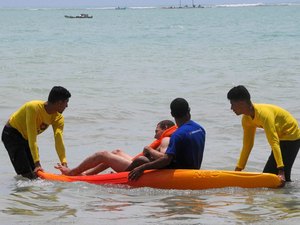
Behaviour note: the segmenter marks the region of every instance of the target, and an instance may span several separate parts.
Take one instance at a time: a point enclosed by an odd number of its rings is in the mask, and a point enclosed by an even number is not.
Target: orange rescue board
[[[232,171],[212,170],[206,170],[166,169],[160,170],[151,170],[145,171],[138,181],[128,181],[128,172],[124,172],[108,174],[103,174],[87,176],[68,176],[55,174],[39,171],[38,176],[43,179],[55,181],[72,182],[86,182],[99,185],[108,184],[116,184],[127,185],[131,187],[147,187],[163,189],[196,190],[215,188],[233,187],[250,188],[276,188],[280,186],[281,182],[277,175],[267,173],[247,172]]]

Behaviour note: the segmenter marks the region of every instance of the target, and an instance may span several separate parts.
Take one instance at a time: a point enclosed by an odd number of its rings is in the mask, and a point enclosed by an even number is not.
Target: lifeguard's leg
[[[300,140],[295,140],[297,141],[281,141],[280,144],[281,151],[284,165],[285,165],[284,168],[286,181],[291,181],[291,170],[295,159],[298,153],[300,145]],[[267,162],[263,171],[263,172],[270,173],[278,174],[278,171],[276,162],[274,157],[273,152],[272,152]]]
[[[28,143],[17,130],[11,127],[5,126],[2,133],[2,140],[7,151],[12,164],[17,174],[30,179],[34,179],[38,177],[36,175],[34,172],[34,168],[35,168],[33,160]]]
[[[269,173],[278,174],[278,171],[275,159],[273,153],[272,151],[265,166],[263,172],[265,173]]]
[[[299,150],[300,144],[300,140],[295,140],[297,141],[281,141],[280,144],[281,151],[284,165],[284,168],[286,181],[291,181],[291,172],[293,164],[297,156]]]

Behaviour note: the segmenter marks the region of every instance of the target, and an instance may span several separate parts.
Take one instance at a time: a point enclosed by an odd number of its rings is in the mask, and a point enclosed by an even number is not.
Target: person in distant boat
[[[71,95],[69,91],[63,87],[59,86],[54,86],[51,90],[48,97],[48,101],[39,101],[41,100],[29,101],[22,106],[14,113],[13,113],[4,127],[2,134],[2,141],[7,150],[12,164],[17,174],[30,179],[36,178],[36,172],[39,170],[43,170],[40,162],[39,151],[37,144],[37,135],[41,133],[47,129],[49,125],[52,125],[54,134],[56,150],[61,163],[67,167],[67,163],[63,138],[64,118],[62,114],[65,109],[68,105],[69,99]]]
[[[154,138],[156,139],[153,143],[148,146],[144,147],[143,153],[133,158],[128,155],[121,150],[115,150],[111,152],[107,151],[99,151],[88,157],[81,163],[76,167],[72,169],[68,168],[64,165],[58,164],[55,168],[61,171],[62,174],[71,176],[80,175],[92,175],[97,174],[110,167],[116,172],[120,172],[127,171],[129,167],[131,168],[156,158],[164,153],[169,143],[170,135],[177,129],[173,121],[167,120],[163,120],[158,123],[155,130],[155,134]]]
[[[176,98],[171,102],[170,106],[171,110],[171,114],[175,119],[178,129],[172,134],[169,145],[164,155],[160,157],[155,160],[141,165],[137,167],[130,171],[128,178],[132,181],[137,180],[142,175],[145,170],[154,169],[168,168],[177,169],[200,169],[203,157],[204,148],[205,144],[205,137],[206,133],[203,127],[195,122],[191,120],[190,108],[188,103],[185,99],[181,98]]]
[[[231,108],[235,113],[237,115],[243,115],[242,120],[242,126],[244,131],[243,146],[235,170],[240,171],[244,169],[254,143],[254,139],[256,131],[256,128],[263,128],[272,150],[271,154],[262,172],[269,173],[278,174],[284,184],[285,181],[291,181],[291,170],[300,147],[300,129],[297,120],[286,110],[274,105],[268,104],[255,104],[251,102],[250,94],[244,86],[240,85],[235,87],[234,87],[228,92],[227,97],[230,100]]]

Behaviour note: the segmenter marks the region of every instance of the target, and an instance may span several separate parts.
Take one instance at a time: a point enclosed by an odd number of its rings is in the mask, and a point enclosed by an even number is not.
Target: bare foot
[[[68,168],[58,163],[56,164],[58,165],[53,167],[59,170],[60,170],[63,175],[70,175],[71,169]]]

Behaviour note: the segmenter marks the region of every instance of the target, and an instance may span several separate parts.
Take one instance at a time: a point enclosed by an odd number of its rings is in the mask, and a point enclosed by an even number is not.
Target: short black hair
[[[188,114],[190,112],[190,108],[188,103],[185,99],[181,98],[177,98],[173,100],[170,105],[171,113],[172,116],[176,118],[181,118]]]
[[[243,101],[247,101],[249,103],[251,102],[251,98],[250,94],[246,88],[246,87],[242,85],[240,85],[233,87],[227,94],[227,96],[228,100],[238,101],[242,100]]]
[[[60,86],[54,86],[51,90],[48,97],[48,102],[53,103],[55,103],[61,100],[68,100],[71,96],[70,92],[65,88]]]

